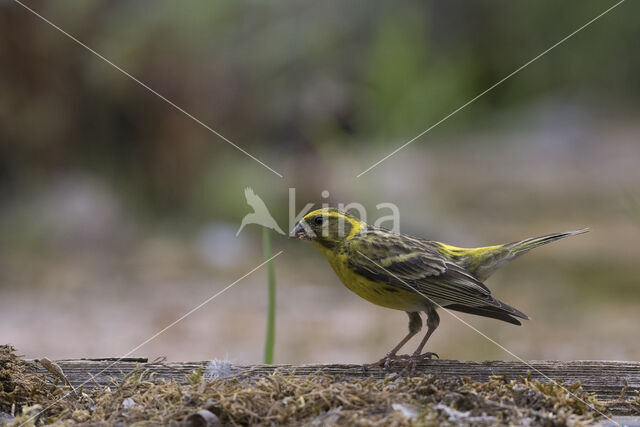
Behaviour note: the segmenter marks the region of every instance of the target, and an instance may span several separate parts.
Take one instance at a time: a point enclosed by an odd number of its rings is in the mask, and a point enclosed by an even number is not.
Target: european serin
[[[376,363],[388,367],[391,361],[400,359],[407,360],[413,369],[418,360],[438,356],[433,352],[422,353],[422,349],[441,321],[435,309],[442,307],[452,310],[493,318],[517,325],[521,324],[517,318],[529,319],[527,315],[493,297],[490,291],[482,282],[501,266],[532,249],[568,236],[584,233],[588,229],[551,234],[507,244],[476,248],[461,248],[434,241],[394,233],[382,228],[371,226],[351,215],[333,208],[315,210],[306,215],[295,227],[290,236],[311,241],[323,253],[338,276],[345,286],[366,300],[381,306],[404,311],[409,315],[409,333],[384,357]],[[423,327],[420,312],[425,312],[428,330],[415,352],[410,356],[398,356],[398,351]]]

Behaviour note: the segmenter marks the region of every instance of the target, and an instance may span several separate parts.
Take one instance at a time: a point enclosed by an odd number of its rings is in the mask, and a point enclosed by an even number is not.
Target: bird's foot
[[[426,359],[439,358],[437,353],[430,352],[426,352],[421,354],[414,354],[406,358],[406,361],[403,368],[397,375],[398,377],[403,376],[413,376],[418,363],[421,361]]]
[[[421,361],[426,359],[439,358],[439,354],[432,352],[426,352],[421,354],[406,355],[398,355],[388,354],[377,362],[362,365],[363,373],[366,373],[369,368],[377,367],[381,367],[385,370],[389,370],[395,362],[399,362],[399,364],[403,365],[402,369],[396,373],[396,378],[405,375],[410,376],[414,374],[417,364]]]
[[[380,367],[386,370],[390,367],[392,363],[398,361],[402,361],[410,359],[411,355],[400,355],[388,353],[386,356],[375,362],[363,365],[363,371],[366,372],[369,368]]]

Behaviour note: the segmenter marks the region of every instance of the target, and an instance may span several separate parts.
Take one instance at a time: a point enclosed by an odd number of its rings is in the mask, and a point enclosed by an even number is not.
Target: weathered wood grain
[[[635,391],[640,389],[640,362],[616,361],[530,361],[526,364],[514,361],[486,361],[482,362],[447,360],[429,360],[419,364],[415,374],[430,374],[442,377],[466,377],[478,381],[487,381],[491,375],[505,375],[507,379],[515,379],[530,374],[531,378],[547,382],[551,380],[561,381],[567,385],[580,380],[585,391],[595,394],[597,398],[603,401],[613,401],[619,398],[622,390],[626,387],[626,396],[635,396]],[[145,359],[126,360],[103,359],[84,360],[61,360],[56,362],[74,387],[92,388],[111,384],[113,380],[118,380],[137,369],[154,374],[155,379],[173,379],[184,383],[186,375],[207,365],[208,361],[187,362],[144,363]],[[327,365],[254,365],[250,366],[236,365],[231,366],[231,372],[256,377],[268,375],[279,369],[289,370],[298,375],[317,373],[335,375],[347,378],[365,378],[371,376],[379,380],[390,374],[377,367],[364,372],[360,365],[329,364]],[[37,370],[44,373],[45,369],[36,363]],[[615,413],[615,405],[611,408]]]

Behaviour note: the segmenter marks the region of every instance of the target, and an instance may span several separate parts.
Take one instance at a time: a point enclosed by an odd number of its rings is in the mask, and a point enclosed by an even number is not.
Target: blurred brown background
[[[640,3],[626,2],[367,174],[356,178],[360,172],[615,3],[596,1],[542,2],[473,1],[238,2],[66,1],[25,3],[284,175],[281,179],[212,134],[15,3],[0,2],[0,341],[13,344],[26,356],[55,358],[120,356],[262,262],[261,229],[253,224],[234,237],[242,217],[249,212],[242,189],[249,185],[261,196],[283,229],[288,227],[288,188],[296,188],[296,206],[326,202],[320,192],[330,191],[329,203],[362,202],[375,217],[377,203],[392,202],[401,209],[401,231],[462,246],[486,245],[588,226],[592,232],[541,248],[511,264],[486,282],[496,295],[533,318],[521,327],[461,314],[468,321],[524,359],[640,359],[640,253],[640,55],[638,51]],[[382,356],[406,331],[406,314],[373,306],[342,287],[324,259],[310,245],[273,234],[274,250],[285,250],[276,260],[278,294],[276,362],[371,362]],[[172,360],[223,358],[245,363],[261,361],[266,317],[266,269],[261,269],[134,354],[152,358],[165,355]],[[509,359],[508,355],[445,313],[429,347],[445,359]]]

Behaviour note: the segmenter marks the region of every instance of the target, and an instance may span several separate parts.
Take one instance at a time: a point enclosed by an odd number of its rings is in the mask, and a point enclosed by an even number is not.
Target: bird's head
[[[329,249],[333,249],[338,245],[361,231],[367,225],[355,217],[347,213],[334,208],[326,208],[313,211],[304,216],[298,223],[289,236],[305,240],[310,240],[319,245]]]

